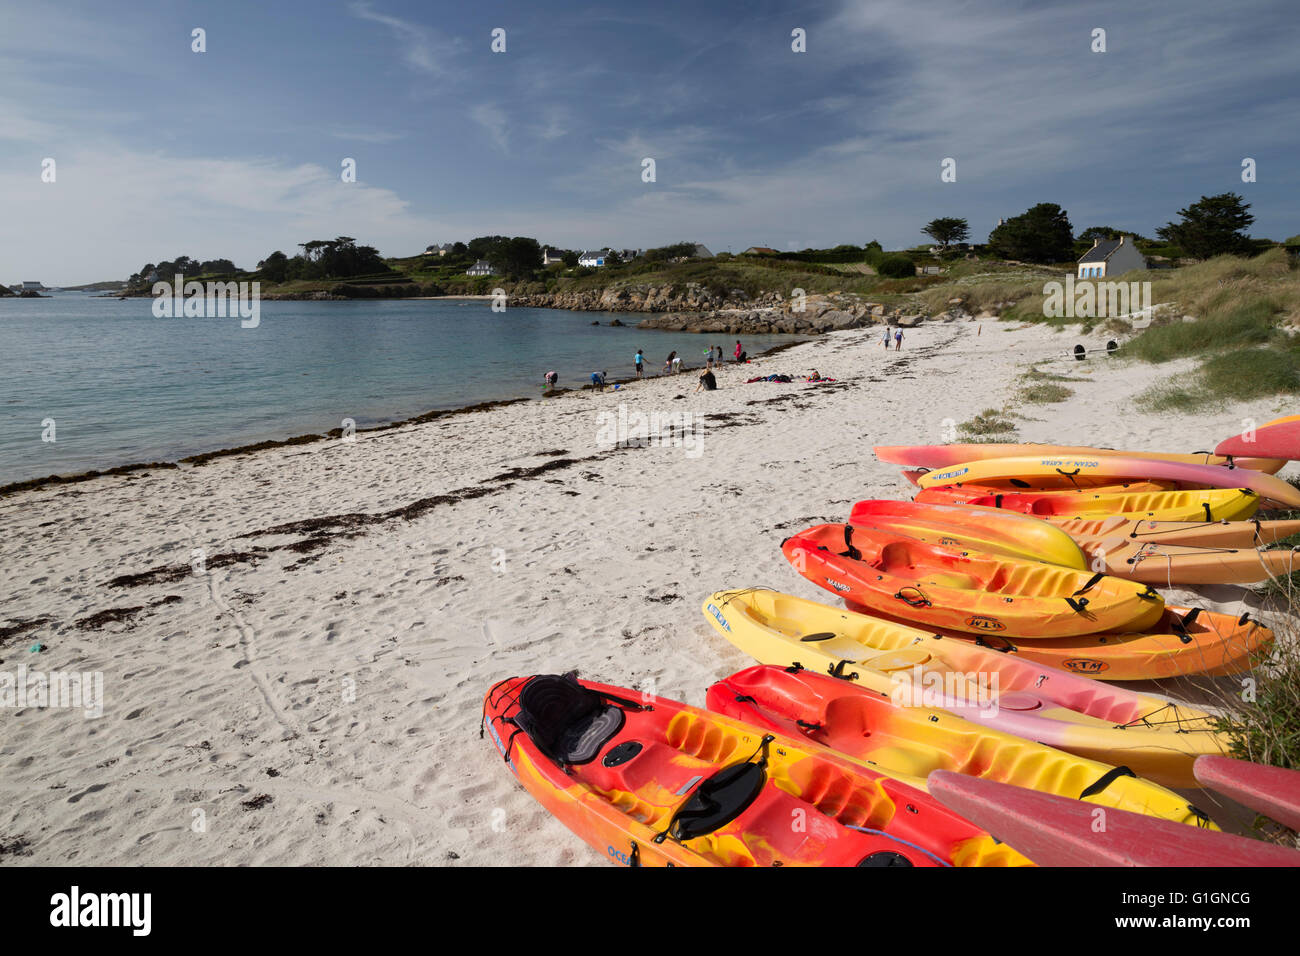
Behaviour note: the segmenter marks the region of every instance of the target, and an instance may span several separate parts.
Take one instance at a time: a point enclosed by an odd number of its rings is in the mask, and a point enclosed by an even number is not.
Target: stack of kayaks
[[[796,666],[835,676],[882,694],[894,693],[904,680],[926,691],[925,705],[943,708],[971,722],[1010,733],[1095,760],[1128,766],[1140,775],[1173,787],[1195,786],[1191,765],[1197,756],[1222,752],[1210,715],[1196,709],[1127,690],[1037,662],[1023,654],[1009,654],[926,631],[762,588],[713,593],[704,603],[704,615],[717,632],[755,660],[769,665]]]
[[[1260,508],[1300,508],[1300,491],[1274,475],[1300,452],[1300,415],[1221,444],[1213,453],[1141,453],[1072,446],[978,445],[880,447],[879,458],[902,465],[918,490],[913,501],[864,500],[854,504],[847,524],[819,524],[786,538],[781,550],[799,574],[844,601],[843,609],[760,587],[715,591],[702,607],[714,630],[759,662],[711,685],[703,708],[566,674],[510,678],[492,687],[484,700],[483,729],[520,783],[559,819],[610,860],[626,865],[853,866],[1202,865],[1217,858],[1238,865],[1286,865],[1295,858],[1215,831],[1207,816],[1169,788],[1204,787],[1230,747],[1213,714],[1105,682],[1246,672],[1266,655],[1274,635],[1252,617],[1166,603],[1156,588],[1253,583],[1300,569],[1284,540],[1300,533],[1300,520],[1254,516]],[[1259,769],[1227,767],[1225,791],[1239,798],[1265,788]],[[1113,837],[1090,841],[1080,828],[1095,810],[1105,806],[1116,822]],[[1300,804],[1271,792],[1260,800],[1287,820]]]

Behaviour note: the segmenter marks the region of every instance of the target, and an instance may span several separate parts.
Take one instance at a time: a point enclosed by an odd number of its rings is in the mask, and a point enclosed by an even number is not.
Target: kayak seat
[[[541,752],[559,764],[579,765],[592,761],[608,741],[622,729],[626,717],[620,708],[609,703],[597,693],[581,686],[573,674],[563,676],[539,675],[528,682],[521,693],[515,722],[530,737]]]

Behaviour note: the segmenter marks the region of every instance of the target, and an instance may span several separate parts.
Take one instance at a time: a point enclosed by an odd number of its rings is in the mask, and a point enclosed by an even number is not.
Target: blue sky
[[[72,284],[126,276],[145,263],[175,256],[228,257],[247,268],[276,248],[292,253],[301,241],[347,234],[395,256],[482,234],[523,234],[563,247],[652,246],[689,238],[719,251],[757,245],[797,248],[879,240],[890,248],[922,242],[921,226],[938,215],[967,218],[977,240],[997,221],[1043,201],[1061,204],[1077,230],[1101,223],[1149,234],[1201,196],[1238,191],[1253,205],[1256,235],[1282,239],[1300,232],[1300,21],[1294,0],[1068,3],[875,1],[863,3],[416,3],[403,0],[25,3],[0,0],[0,280]],[[339,181],[344,157],[357,160],[357,183]],[[1240,181],[1245,156],[1258,162],[1257,183]],[[207,53],[190,51],[194,27],[206,29]],[[945,157],[957,162],[957,182],[939,181]],[[807,31],[807,53],[790,50],[794,28]],[[492,29],[506,30],[506,53],[491,52]],[[1094,28],[1106,29],[1106,53],[1090,51]],[[41,162],[55,159],[57,182],[41,183]],[[645,157],[655,159],[657,182],[641,182]]]

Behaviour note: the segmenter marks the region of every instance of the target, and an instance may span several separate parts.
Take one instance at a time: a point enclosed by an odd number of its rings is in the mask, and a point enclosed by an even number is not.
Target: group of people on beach
[[[891,335],[893,341],[895,350],[900,350],[904,335],[901,327],[897,329],[887,326],[882,342],[885,349],[888,350],[891,342]]]
[[[706,349],[704,355],[704,367],[706,371],[723,365],[724,359],[724,352],[722,346],[715,346]],[[674,374],[680,374],[682,362],[682,358],[675,349],[667,357],[661,370],[661,375]],[[644,377],[645,358],[643,350],[638,349],[635,354],[634,359],[636,378],[640,379]],[[741,342],[737,340],[733,355],[736,362],[741,363],[747,361],[747,353],[744,349]]]

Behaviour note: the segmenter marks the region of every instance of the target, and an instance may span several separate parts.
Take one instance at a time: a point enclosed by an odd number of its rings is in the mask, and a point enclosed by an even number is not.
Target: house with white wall
[[[494,274],[490,263],[486,260],[478,260],[468,269],[466,274],[470,276],[486,276]]]
[[[1146,259],[1136,247],[1131,237],[1122,236],[1116,240],[1094,240],[1094,246],[1079,259],[1077,265],[1077,278],[1104,278],[1108,276],[1117,276],[1133,270],[1144,270],[1148,268]]]

